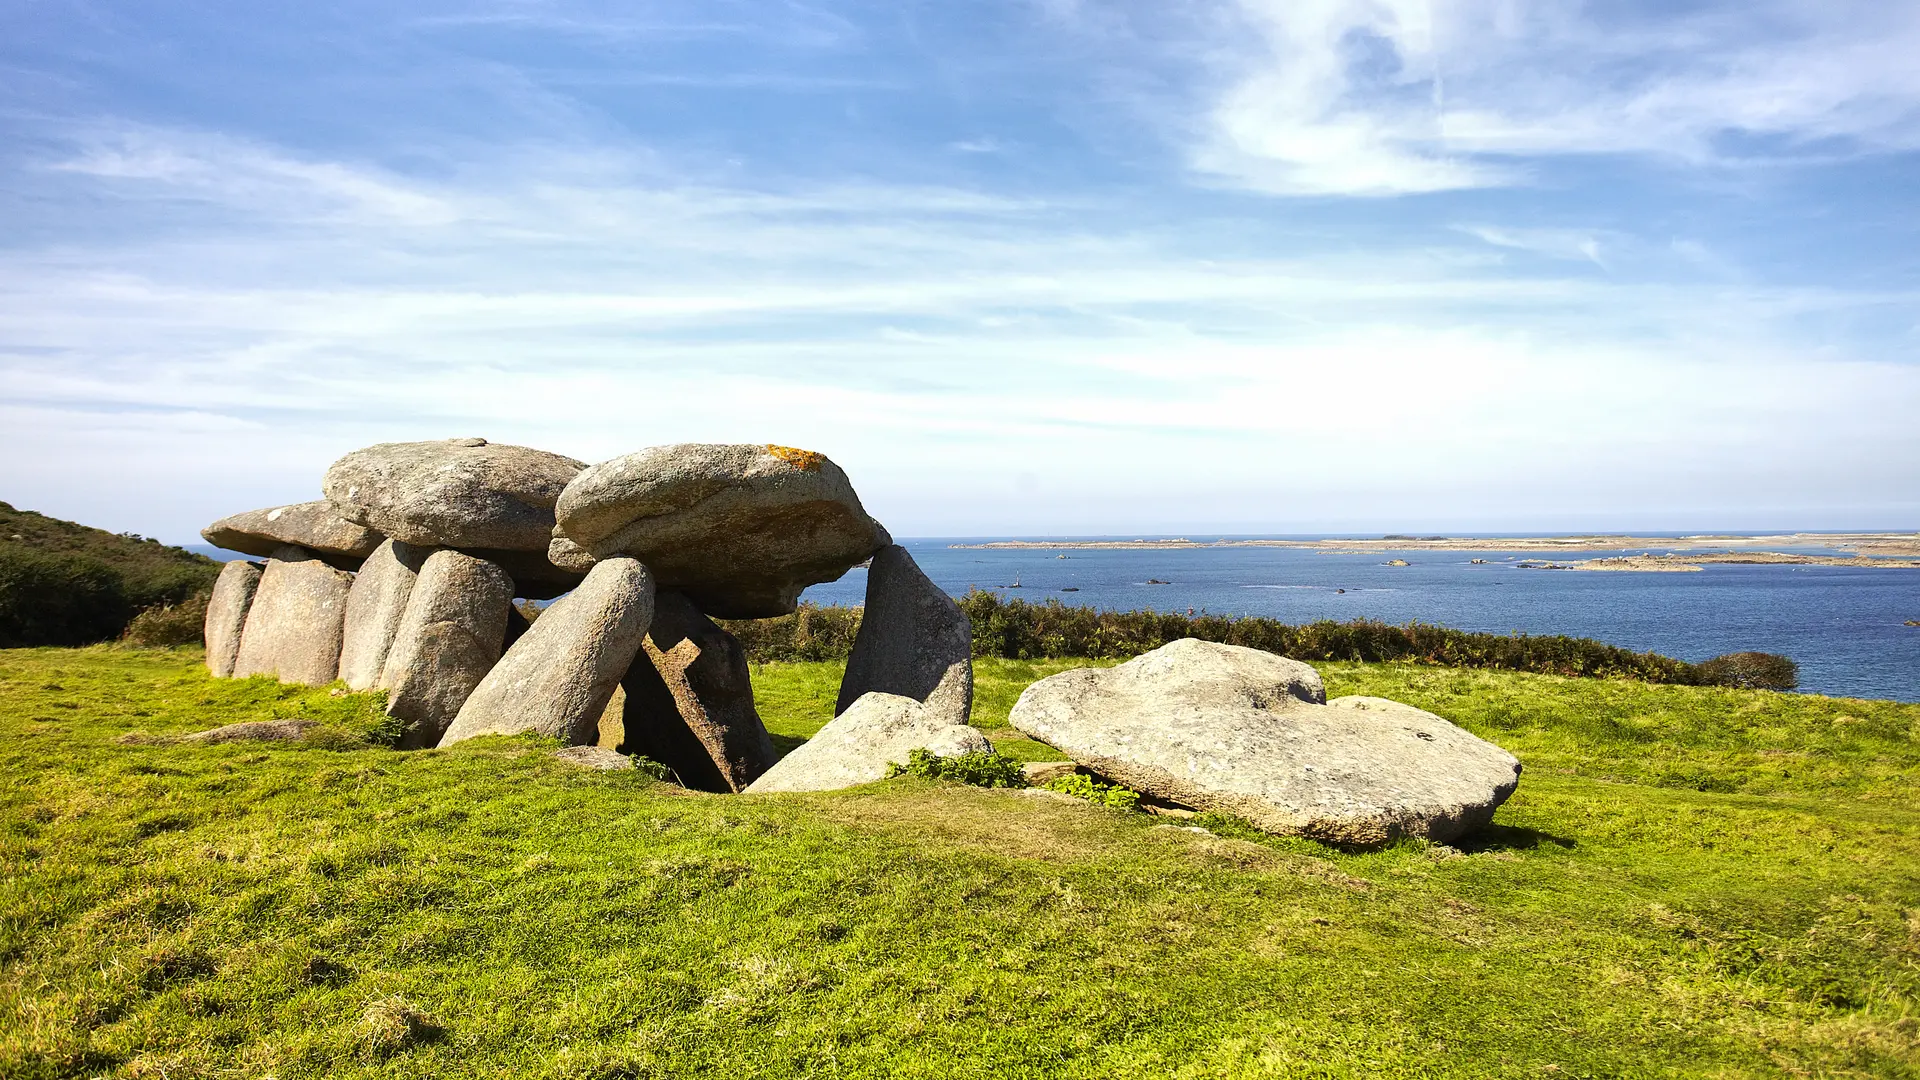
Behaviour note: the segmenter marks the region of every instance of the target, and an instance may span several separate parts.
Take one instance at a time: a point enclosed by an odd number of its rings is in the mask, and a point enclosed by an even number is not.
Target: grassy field
[[[1408,844],[1367,854],[1183,830],[1158,819],[1027,794],[900,779],[831,795],[744,798],[688,794],[640,776],[570,770],[535,740],[478,740],[445,752],[395,753],[356,742],[378,708],[366,697],[203,676],[197,651],[92,649],[0,651],[0,1077],[130,1076],[931,1077],[1684,1077],[1920,1076],[1920,706],[1417,667],[1323,665],[1332,693],[1378,693],[1433,709],[1516,751],[1528,772],[1492,828],[1462,850]],[[768,726],[790,746],[828,718],[839,670],[828,664],[769,666],[755,672]],[[1071,663],[982,662],[977,720],[1009,754],[1051,756],[1004,728],[1006,711],[1025,682]],[[297,715],[329,722],[302,744],[185,746],[165,737],[238,720]]]

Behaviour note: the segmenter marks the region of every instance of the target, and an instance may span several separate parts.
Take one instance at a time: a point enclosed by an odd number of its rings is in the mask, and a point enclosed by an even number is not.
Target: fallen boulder
[[[340,569],[355,570],[385,539],[378,533],[340,516],[330,502],[322,500],[246,512],[221,519],[201,531],[202,538],[214,546],[255,556],[270,556],[282,546],[291,545],[305,548]]]
[[[211,592],[203,628],[206,665],[214,678],[232,677],[237,662],[245,620],[256,593],[264,568],[262,564],[234,560],[224,565]]]
[[[381,676],[423,563],[431,552],[390,538],[369,555],[356,575],[348,596],[338,677],[352,690],[363,691],[382,685]]]
[[[656,574],[661,587],[684,592],[702,611],[719,618],[760,618],[792,613],[805,586],[838,578],[891,541],[885,530],[866,514],[843,471],[821,454],[772,445],[680,444],[653,448],[595,464],[569,482],[555,507],[557,526],[547,552],[552,563],[578,571],[596,560],[624,554],[641,560]]]
[[[1056,748],[1095,774],[1176,806],[1233,813],[1270,832],[1303,835],[1333,843],[1375,846],[1405,836],[1445,842],[1485,824],[1517,785],[1521,765],[1511,754],[1428,712],[1375,698],[1345,698],[1326,704],[1322,682],[1310,666],[1258,650],[1183,638],[1111,669],[1080,668],[1043,679],[1026,689],[1010,713],[1013,727]]]
[[[273,675],[285,682],[325,685],[337,677],[346,606],[353,575],[330,567],[306,550],[288,545],[278,550],[268,561],[247,614],[234,669],[234,676]]]
[[[630,756],[608,748],[583,745],[566,747],[554,752],[553,756],[564,763],[584,768],[603,771],[626,770],[634,768],[634,762]]]
[[[931,715],[919,701],[896,695],[872,693],[864,695],[801,746],[793,750],[746,788],[746,794],[835,790],[884,779],[891,764],[905,764],[912,750],[924,748],[937,756],[950,757],[972,752],[992,752],[992,745],[983,733],[969,726],[947,723]]]
[[[927,578],[904,548],[890,544],[873,555],[868,575],[863,614],[839,693],[835,713],[842,712],[867,692],[877,692],[908,697],[924,703],[930,716],[958,725],[969,722],[973,693],[970,622],[951,597]]]
[[[738,640],[709,620],[689,599],[675,591],[656,594],[653,618],[646,639],[622,682],[624,697],[621,750],[650,758],[672,770],[684,787],[715,792],[737,792],[747,787],[778,760],[773,744],[755,708],[748,662]]]
[[[323,490],[341,515],[403,541],[421,546],[545,552],[555,523],[553,507],[562,490],[584,467],[583,463],[555,454],[523,447],[488,443],[485,439],[467,438],[422,442],[378,444],[344,455],[327,470]]]
[[[577,589],[548,606],[471,693],[438,745],[446,746],[481,735],[535,732],[564,739],[570,746],[595,742],[599,718],[615,688],[631,665],[652,620],[655,585],[647,568],[631,558],[610,558],[594,566]]]
[[[489,562],[455,551],[443,550],[432,553],[423,563],[378,682],[389,690],[387,713],[408,723],[397,746],[403,750],[436,746],[474,690],[499,661],[513,596],[513,583],[504,571]]]

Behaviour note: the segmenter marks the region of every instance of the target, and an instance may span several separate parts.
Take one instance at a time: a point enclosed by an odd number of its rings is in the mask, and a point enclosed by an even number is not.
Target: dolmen
[[[749,666],[739,642],[714,619],[768,618],[793,613],[804,589],[870,563],[867,609],[837,708],[856,727],[879,700],[895,713],[910,705],[931,746],[989,746],[984,738],[951,740],[970,714],[973,683],[967,619],[864,509],[844,471],[820,453],[775,445],[680,444],[647,449],[593,465],[536,449],[465,438],[371,446],[346,454],[325,471],[321,500],[236,514],[202,530],[209,543],[264,559],[228,563],[215,586],[206,618],[207,665],[216,677],[274,676],[284,681],[387,691],[389,713],[403,722],[402,749],[440,748],[482,735],[538,733],[577,747],[596,746],[615,689],[624,690],[617,749],[661,762],[687,787],[719,792],[744,792],[773,768],[779,756],[754,707]],[[869,762],[814,769],[820,777],[877,779]],[[530,624],[515,599],[555,600]],[[831,737],[807,757],[824,760]]]

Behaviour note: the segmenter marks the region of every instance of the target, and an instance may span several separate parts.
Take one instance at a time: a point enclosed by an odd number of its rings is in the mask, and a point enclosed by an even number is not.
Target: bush
[[[1788,657],[1760,652],[1740,652],[1717,657],[1697,665],[1694,674],[1698,685],[1723,686],[1747,689],[1787,691],[1797,688],[1797,664]]]
[[[1047,790],[1063,793],[1097,804],[1124,811],[1138,811],[1142,799],[1139,793],[1118,785],[1103,783],[1083,774],[1075,773],[1052,780],[1045,785]]]
[[[941,757],[924,748],[915,748],[909,752],[907,764],[890,763],[886,776],[911,775],[934,779],[948,780],[987,788],[1023,788],[1028,786],[1023,769],[1019,762],[987,751],[971,751],[957,756]]]
[[[198,592],[177,604],[163,603],[149,607],[137,614],[129,624],[120,639],[127,644],[145,647],[168,647],[202,643],[207,607],[211,595],[206,592]]]
[[[127,624],[133,610],[121,575],[109,565],[82,556],[46,553],[13,545],[0,546],[0,648],[39,646],[77,646],[116,638]]]
[[[861,620],[861,608],[823,607],[803,602],[794,614],[769,619],[723,621],[721,625],[739,641],[748,658],[754,662],[810,662],[844,659],[850,654]]]

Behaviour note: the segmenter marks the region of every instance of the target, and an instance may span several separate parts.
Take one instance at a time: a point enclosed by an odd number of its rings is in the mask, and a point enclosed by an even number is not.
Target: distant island
[[[1688,552],[1687,556],[1647,553],[1572,561],[1553,569],[1641,572],[1682,572],[1698,570],[1703,563],[1780,564],[1920,569],[1920,533],[1795,533],[1752,536],[1722,534],[1658,537],[1612,534],[1515,538],[1388,535],[1364,538],[1290,539],[1224,539],[1198,541],[1186,538],[1118,540],[1006,540],[949,545],[957,549],[1070,550],[1171,550],[1195,548],[1291,548],[1337,553],[1425,550],[1446,551],[1550,551],[1558,553],[1605,552],[1639,547]],[[1829,555],[1756,550],[1771,547],[1821,547],[1848,554]]]

